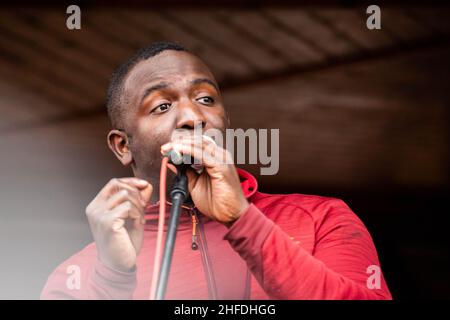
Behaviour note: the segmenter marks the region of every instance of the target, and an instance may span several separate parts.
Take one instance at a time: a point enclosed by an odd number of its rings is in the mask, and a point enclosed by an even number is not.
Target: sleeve
[[[224,237],[241,257],[246,261],[249,268],[270,299],[321,299],[392,299],[380,269],[377,253],[369,233],[363,224],[344,202],[337,199],[333,199],[324,202],[315,209],[325,212],[322,221],[314,221],[315,231],[315,240],[314,249],[312,253],[293,241],[290,236],[252,204],[231,227]],[[292,205],[283,207],[287,214],[292,215]]]
[[[123,300],[132,299],[134,291],[136,287],[136,269],[129,272],[124,272],[112,269],[104,264],[95,257],[90,257],[79,253],[64,262],[48,277],[47,282],[41,293],[41,300],[64,300],[68,299],[79,300],[108,300],[112,299]]]

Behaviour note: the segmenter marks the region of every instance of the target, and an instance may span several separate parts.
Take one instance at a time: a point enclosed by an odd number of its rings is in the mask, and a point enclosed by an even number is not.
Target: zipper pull
[[[193,250],[197,250],[198,248],[197,239],[197,235],[196,231],[197,227],[197,220],[195,214],[192,213],[191,215],[192,219],[192,238],[191,249]]]

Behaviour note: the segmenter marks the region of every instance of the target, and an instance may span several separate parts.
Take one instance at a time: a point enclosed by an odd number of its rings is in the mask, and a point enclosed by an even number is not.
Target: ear
[[[119,160],[125,166],[129,165],[132,161],[132,154],[129,148],[129,141],[128,137],[126,133],[122,131],[114,129],[109,132],[107,138],[107,142],[109,147]]]
[[[226,116],[227,128],[230,128],[231,124],[231,120],[230,119],[229,114],[230,113],[226,112]]]

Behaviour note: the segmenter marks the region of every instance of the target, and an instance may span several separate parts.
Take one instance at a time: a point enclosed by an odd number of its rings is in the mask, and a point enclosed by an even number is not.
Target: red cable
[[[161,165],[160,176],[159,195],[160,199],[159,204],[159,217],[156,244],[153,272],[151,283],[150,294],[150,300],[155,300],[156,290],[159,274],[162,256],[162,250],[164,227],[165,218],[166,210],[165,211],[166,203],[166,185],[167,171],[168,157],[163,157]]]

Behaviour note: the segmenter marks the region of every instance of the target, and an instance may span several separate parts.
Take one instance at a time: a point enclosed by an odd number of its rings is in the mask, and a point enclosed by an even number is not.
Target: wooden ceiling
[[[135,50],[153,41],[168,40],[181,42],[204,59],[219,80],[235,127],[280,128],[282,157],[279,176],[263,177],[270,186],[288,186],[297,184],[290,174],[300,166],[307,168],[300,179],[303,184],[358,186],[362,184],[388,184],[437,186],[448,183],[448,72],[449,34],[450,30],[449,7],[393,6],[382,7],[382,30],[371,31],[365,27],[366,15],[364,6],[346,7],[332,5],[300,6],[287,2],[277,6],[270,4],[250,8],[233,2],[232,6],[217,4],[213,6],[152,6],[133,0],[130,7],[116,2],[112,7],[97,1],[97,5],[82,5],[82,30],[67,30],[65,7],[9,6],[0,9],[0,112],[0,133],[9,136],[50,126],[63,126],[66,122],[85,123],[86,118],[104,119],[105,92],[111,72]]]

